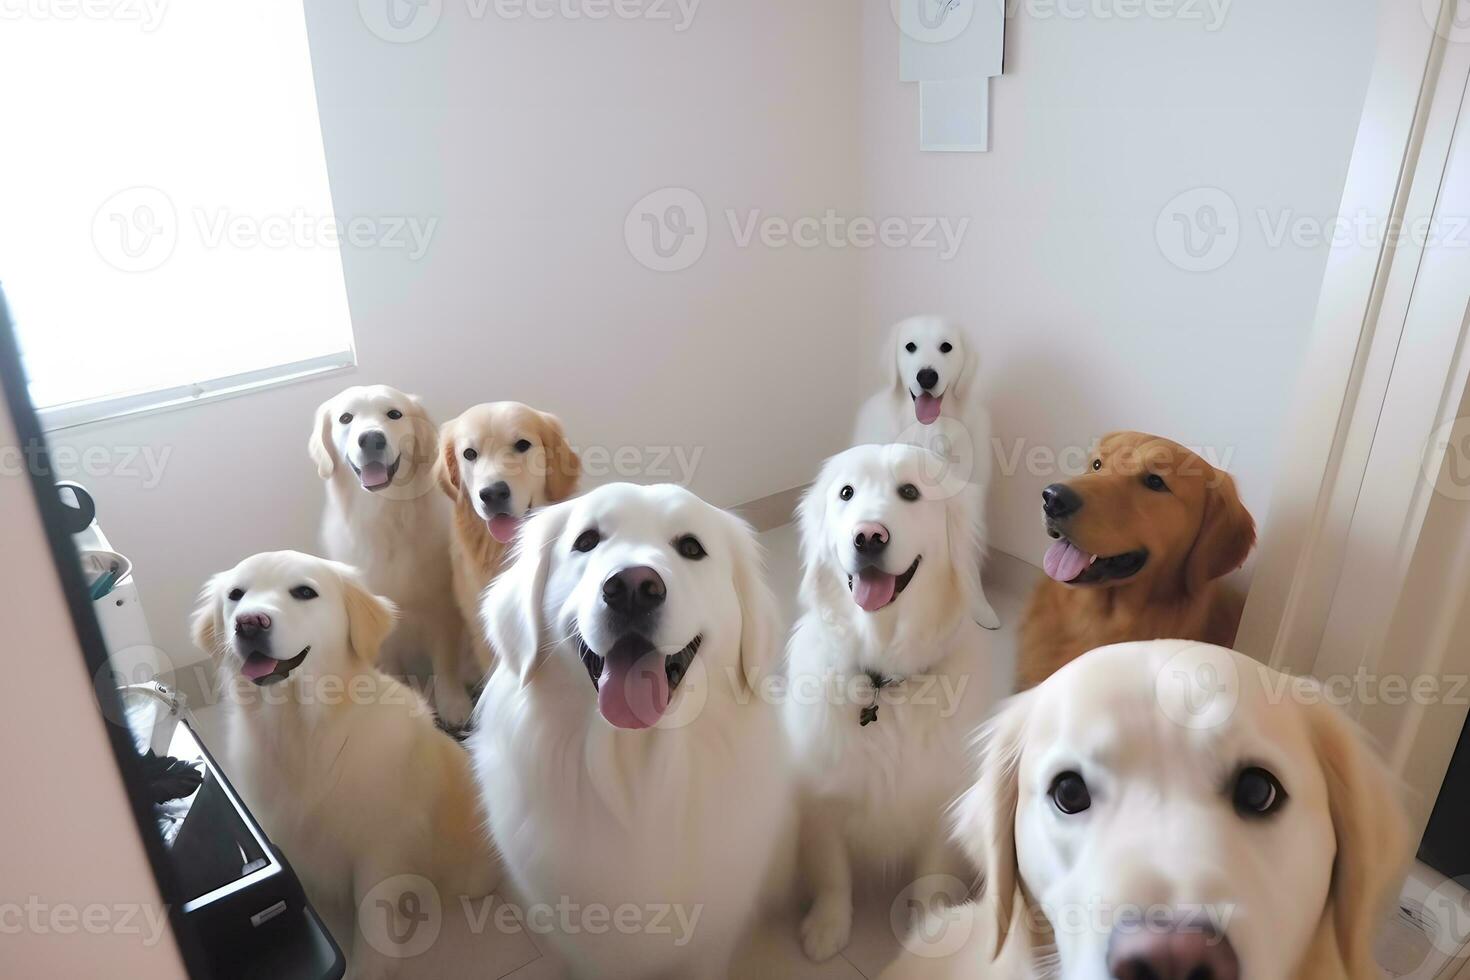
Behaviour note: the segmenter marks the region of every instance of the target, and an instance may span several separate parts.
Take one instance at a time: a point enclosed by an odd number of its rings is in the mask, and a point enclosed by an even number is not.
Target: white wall
[[[103,527],[137,566],[156,644],[177,664],[194,659],[184,622],[203,578],[257,550],[314,547],[322,494],[304,449],[313,408],[345,384],[383,381],[422,394],[440,420],[477,401],[516,398],[561,414],[576,445],[643,448],[651,466],[661,446],[699,455],[691,486],[723,506],[803,484],[822,457],[842,447],[855,403],[856,257],[853,253],[735,246],[723,219],[725,208],[796,216],[810,209],[850,209],[858,194],[856,83],[860,42],[849,0],[700,4],[687,31],[665,21],[505,21],[494,6],[447,1],[434,32],[416,43],[388,43],[365,28],[357,4],[311,0],[306,10],[336,216],[406,215],[439,220],[429,251],[415,263],[401,250],[343,250],[360,366],[353,375],[288,386],[218,403],[55,435],[66,446],[144,446],[169,453],[161,484],[123,475],[81,476],[97,495]],[[709,248],[693,267],[677,274],[652,272],[635,261],[624,241],[624,218],[640,197],[670,184],[695,190],[709,209]]]
[[[1104,0],[1016,0],[1008,25],[1005,76],[992,82],[990,153],[940,154],[918,152],[918,86],[897,82],[898,32],[885,2],[864,5],[862,152],[866,206],[881,214],[970,216],[972,223],[960,253],[947,264],[915,250],[893,250],[870,256],[865,268],[865,327],[872,338],[888,323],[912,312],[943,312],[962,319],[980,345],[997,438],[1007,455],[1018,446],[1080,450],[1109,429],[1137,428],[1208,448],[1228,463],[1258,521],[1265,516],[1279,431],[1318,295],[1326,247],[1271,246],[1256,211],[1265,209],[1271,231],[1283,216],[1329,220],[1337,210],[1369,73],[1376,7],[1373,0],[1304,0],[1227,3],[1216,31],[1204,3],[1125,4]],[[1218,271],[1187,273],[1169,262],[1155,237],[1155,220],[1173,196],[1195,187],[1216,187],[1232,197],[1241,218],[1238,250]],[[993,546],[1038,563],[1047,543],[1039,522],[1039,490],[1056,475],[1023,465],[1007,478],[999,461],[989,517]],[[1206,12],[1205,20],[1098,17],[1092,13],[1141,9]]]
[[[1254,211],[1327,219],[1335,212],[1367,77],[1374,10],[1370,0],[1229,4],[1219,31],[1195,21],[1045,17],[1043,0],[1021,1],[1009,23],[1006,75],[993,84],[992,153],[943,155],[917,151],[917,88],[897,81],[897,32],[883,0],[706,0],[686,32],[665,21],[501,20],[495,6],[447,1],[435,30],[417,43],[391,44],[365,29],[356,5],[313,0],[306,6],[336,214],[438,218],[429,252],[344,250],[360,371],[167,414],[58,434],[65,446],[144,446],[171,454],[156,488],[130,476],[88,476],[113,542],[137,561],[156,641],[177,663],[193,659],[183,624],[202,578],[255,550],[313,546],[322,493],[302,450],[312,408],[344,384],[381,380],[423,393],[439,418],[477,401],[513,397],[559,412],[580,446],[677,447],[702,454],[691,485],[719,504],[739,503],[806,482],[822,457],[843,446],[855,405],[876,378],[875,338],[888,322],[917,311],[943,311],[967,321],[985,354],[985,377],[1002,449],[1082,446],[1111,427],[1154,429],[1225,456],[1258,517],[1263,516],[1277,432],[1315,301],[1326,250],[1269,245]],[[830,208],[845,216],[971,218],[961,252],[946,262],[932,250],[738,246],[725,218],[821,216]],[[1204,185],[1225,189],[1241,210],[1241,243],[1231,262],[1213,273],[1187,273],[1169,264],[1155,239],[1155,217],[1174,194]],[[696,190],[709,215],[709,248],[690,270],[656,274],[636,262],[624,242],[624,218],[636,200],[666,185]],[[1045,543],[1036,518],[1036,496],[1053,472],[998,472],[990,519],[995,546],[1036,562]],[[1106,0],[1067,9],[1107,9]]]

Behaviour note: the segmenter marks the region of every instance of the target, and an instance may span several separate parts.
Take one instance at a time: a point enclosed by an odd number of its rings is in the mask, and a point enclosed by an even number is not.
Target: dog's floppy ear
[[[490,646],[504,669],[514,671],[523,687],[540,660],[543,630],[542,615],[542,597],[552,561],[551,551],[565,526],[569,504],[558,504],[537,511],[522,524],[511,562],[483,594],[481,605],[481,623]]]
[[[906,321],[900,321],[890,327],[882,351],[881,371],[880,376],[887,379],[887,385],[899,396],[907,396],[908,390],[899,367],[898,348],[902,329]]]
[[[1029,692],[1011,698],[977,734],[975,742],[979,754],[978,781],[955,802],[953,812],[953,837],[980,871],[983,893],[996,918],[996,947],[991,953],[992,960],[1004,946],[1021,891],[1015,836],[1019,791],[1020,759],[1034,694]]]
[[[307,446],[310,457],[316,465],[319,478],[324,480],[331,477],[336,467],[335,451],[331,441],[331,433],[332,419],[330,413],[333,399],[329,399],[321,404],[316,411],[312,430]]]
[[[454,441],[454,435],[456,420],[452,420],[443,424],[439,430],[438,439],[438,457],[435,466],[436,479],[447,496],[454,500],[458,500],[460,489],[460,473]]]
[[[1205,508],[1199,532],[1185,562],[1186,589],[1192,593],[1198,593],[1211,581],[1239,568],[1245,561],[1255,542],[1256,533],[1253,518],[1241,502],[1233,479],[1223,470],[1208,467]]]
[[[1384,911],[1397,893],[1412,854],[1406,819],[1400,806],[1401,788],[1353,722],[1326,699],[1313,698],[1307,705],[1312,736],[1328,790],[1329,808],[1337,847],[1326,913],[1333,917],[1334,933],[1347,977],[1360,980],[1379,977],[1372,949]]]
[[[963,365],[951,385],[954,393],[957,397],[961,397],[969,393],[971,386],[976,383],[979,370],[979,354],[969,337],[965,336],[963,340],[965,354]]]
[[[222,607],[219,598],[219,592],[228,573],[222,572],[210,577],[201,589],[195,609],[190,620],[192,640],[199,649],[213,657],[222,652],[222,645],[226,632],[223,622]]]
[[[562,423],[556,416],[542,412],[541,417],[543,425],[542,439],[546,455],[546,467],[545,486],[548,502],[561,502],[575,493],[581,474],[581,459],[567,441]]]
[[[382,645],[394,628],[398,617],[398,609],[392,601],[377,595],[367,588],[356,569],[342,564],[333,562],[342,586],[344,604],[348,619],[349,644],[354,654],[368,664],[376,664]]]
[[[799,596],[804,607],[821,610],[827,608],[822,600],[825,579],[830,578],[831,574],[821,556],[823,544],[823,529],[829,504],[828,468],[825,463],[817,478],[803,494],[796,510],[796,521],[799,534],[802,575],[799,587]]]
[[[774,595],[766,580],[764,555],[751,526],[741,518],[726,514],[730,527],[734,587],[738,598],[742,619],[740,643],[740,667],[746,690],[753,692],[779,659],[781,647],[781,620]]]

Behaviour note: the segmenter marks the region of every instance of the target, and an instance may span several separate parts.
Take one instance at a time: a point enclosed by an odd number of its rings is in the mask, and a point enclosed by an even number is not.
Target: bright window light
[[[332,209],[301,0],[183,3],[160,0],[0,0],[0,137],[6,149],[0,175],[0,275],[16,322],[35,403],[50,428],[198,399],[352,364],[352,338],[338,240],[372,232],[338,224]]]

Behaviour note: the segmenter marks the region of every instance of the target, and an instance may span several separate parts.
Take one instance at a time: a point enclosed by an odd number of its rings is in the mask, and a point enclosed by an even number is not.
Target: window
[[[353,242],[354,225],[340,226],[332,210],[301,0],[252,0],[248,3],[160,3],[143,0],[100,0],[96,3],[27,3],[0,9],[0,85],[7,94],[0,112],[6,160],[0,174],[0,271],[24,352],[32,397],[49,429],[228,393],[353,364],[352,341],[338,238]]]

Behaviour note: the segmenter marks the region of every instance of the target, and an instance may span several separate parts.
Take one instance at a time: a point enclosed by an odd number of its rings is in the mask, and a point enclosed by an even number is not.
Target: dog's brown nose
[[[886,527],[876,522],[864,522],[857,525],[855,531],[854,546],[858,553],[868,557],[875,558],[881,554],[889,542],[890,533]]]
[[[269,629],[272,621],[266,613],[243,613],[236,616],[235,621],[235,630],[237,634],[245,638],[252,638]]]
[[[1110,977],[1120,980],[1238,980],[1239,969],[1238,959],[1228,938],[1207,926],[1182,925],[1174,921],[1134,920],[1120,923],[1114,930],[1110,943],[1107,963]]]
[[[626,615],[637,615],[649,612],[662,604],[666,596],[666,587],[664,581],[654,569],[646,566],[635,566],[620,570],[607,578],[602,585],[603,601],[611,608]]]

